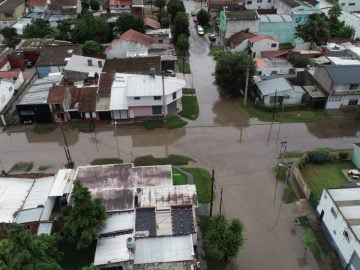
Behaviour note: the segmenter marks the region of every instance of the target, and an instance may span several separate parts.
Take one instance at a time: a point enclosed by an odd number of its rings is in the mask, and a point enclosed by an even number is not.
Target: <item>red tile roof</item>
[[[248,40],[251,42],[255,42],[265,39],[269,39],[274,41],[278,41],[277,39],[271,36],[263,34],[264,35],[258,35],[253,37]]]
[[[146,45],[156,43],[156,39],[154,38],[139,32],[132,29],[130,29],[124,33],[116,40],[114,41],[122,41],[129,40]]]
[[[51,0],[50,7],[55,9],[59,9],[65,7],[71,6],[76,7],[77,5],[77,0]]]
[[[0,79],[9,78],[18,78],[20,74],[20,71],[0,71]]]
[[[109,0],[109,6],[119,6],[123,5],[127,6],[132,5],[132,0]]]
[[[70,91],[71,88],[76,88],[73,86],[54,86],[49,89],[48,99],[48,103],[51,104],[59,104],[63,103],[66,91]]]
[[[30,7],[39,6],[45,6],[47,4],[47,0],[28,0],[28,4]]]
[[[145,17],[144,20],[144,24],[149,27],[155,29],[160,29],[161,26],[159,22],[151,18],[147,17]]]
[[[106,95],[111,93],[111,89],[114,78],[114,72],[104,72],[100,74],[100,78],[98,92],[100,94],[104,94]]]
[[[79,104],[78,111],[81,112],[95,112],[96,110],[96,101],[97,87],[81,87],[80,90]]]
[[[232,46],[234,48],[238,46],[244,41],[251,38],[256,36],[257,35],[247,32],[242,31],[233,35],[230,39],[230,43]]]

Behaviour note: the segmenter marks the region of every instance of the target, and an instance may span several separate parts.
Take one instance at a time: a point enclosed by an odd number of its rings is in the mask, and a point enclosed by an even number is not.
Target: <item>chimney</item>
[[[92,63],[92,59],[88,59],[87,62],[88,60],[88,66],[92,66],[93,64]]]
[[[98,67],[100,67],[101,69],[102,65],[102,61],[98,61]]]

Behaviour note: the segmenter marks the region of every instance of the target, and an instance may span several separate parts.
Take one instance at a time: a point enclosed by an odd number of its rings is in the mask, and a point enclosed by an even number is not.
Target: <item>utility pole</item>
[[[277,100],[277,89],[275,92],[275,96],[273,110],[273,115],[272,119],[274,122],[275,116],[275,112]]]
[[[247,103],[248,88],[249,72],[249,66],[246,66],[246,82],[245,87],[244,102],[244,107],[246,107]]]
[[[210,217],[212,217],[213,204],[213,200],[214,186],[215,179],[214,176],[214,170],[212,170],[212,176],[211,181],[212,179],[211,190],[211,195],[210,210]]]
[[[72,161],[68,145],[64,131],[62,124],[61,117],[60,120],[60,128],[64,144],[64,149],[68,163],[69,164],[73,163],[72,162]]]
[[[116,138],[117,150],[118,156],[119,161],[120,159],[120,153],[118,140],[117,131],[117,121],[115,121],[114,124],[114,133],[116,134],[114,134]]]
[[[165,81],[164,75],[164,71],[162,71],[162,92],[163,108],[163,115],[165,123],[166,125],[166,107],[165,92],[165,86],[164,79]]]
[[[280,168],[283,164],[284,156],[286,152],[287,147],[287,143],[288,142],[285,141],[281,142],[280,157],[280,161],[277,165],[276,178],[275,188],[273,201],[273,205],[275,205],[275,203],[277,191],[278,182],[279,180],[277,179],[279,175],[279,170]]]
[[[223,188],[221,188],[220,199],[220,207],[219,211],[220,215],[222,212],[222,208],[223,198],[222,200],[223,196]]]
[[[182,56],[182,60],[183,74],[183,78],[185,75],[185,64],[184,66],[185,62],[185,51]]]

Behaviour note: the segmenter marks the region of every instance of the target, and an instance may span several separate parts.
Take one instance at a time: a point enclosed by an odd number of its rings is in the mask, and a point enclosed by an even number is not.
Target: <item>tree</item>
[[[1,32],[4,38],[3,44],[11,48],[14,48],[15,46],[15,37],[17,36],[17,32],[15,28],[11,27],[6,27],[2,29]]]
[[[78,43],[83,43],[87,40],[93,40],[101,43],[110,41],[109,38],[111,38],[109,25],[107,23],[104,18],[100,17],[95,17],[90,13],[86,13],[80,17],[76,20],[74,28],[72,32],[72,40]]]
[[[11,270],[24,269],[46,269],[61,270],[61,268],[57,261],[59,258],[59,253],[57,249],[57,239],[55,236],[41,235],[32,235],[31,232],[21,225],[14,225],[14,228],[10,230],[8,237],[0,241],[0,269],[7,269]]]
[[[337,22],[338,20],[338,16],[339,18],[342,13],[342,9],[339,3],[337,2],[339,1],[336,1],[333,6],[329,9],[328,14],[330,21],[331,22]]]
[[[162,12],[164,7],[165,7],[166,3],[166,0],[155,0],[155,4],[154,2],[155,6],[156,6],[160,9],[160,13]]]
[[[161,23],[162,27],[168,27],[170,23],[169,19],[169,15],[165,12],[160,12],[158,18],[159,22]]]
[[[243,224],[237,219],[233,219],[230,223],[227,221],[223,215],[216,215],[212,217],[211,216],[209,225],[208,230],[205,236],[205,243],[209,248],[214,250],[220,256],[223,261],[227,262],[236,256],[242,247],[244,243],[244,238],[243,234],[244,230]]]
[[[69,21],[65,20],[60,22],[59,22],[57,26],[57,30],[56,39],[63,40],[70,40],[71,38],[71,23]]]
[[[309,17],[308,21],[303,25],[302,26],[298,26],[296,30],[295,36],[302,39],[307,42],[314,42],[319,45],[326,43],[330,36],[329,32],[329,28],[328,19],[325,14],[311,14]]]
[[[101,51],[100,44],[95,41],[91,40],[87,40],[82,47],[84,52],[88,54],[99,54]]]
[[[92,10],[94,11],[98,11],[100,8],[100,4],[98,0],[90,0],[90,3],[89,3]]]
[[[184,12],[178,12],[175,17],[174,22],[173,32],[174,40],[176,41],[179,35],[182,34],[189,36],[189,26],[188,15]]]
[[[88,189],[81,186],[80,182],[77,179],[74,183],[74,186],[72,194],[73,204],[68,217],[66,217],[65,221],[64,230],[66,239],[71,243],[75,245],[77,249],[81,249],[86,247],[90,245],[98,237],[96,229],[98,225],[101,225],[106,219],[106,214],[105,209],[101,200],[99,199],[92,200],[91,195]]]
[[[32,22],[32,23],[25,26],[23,33],[23,37],[26,38],[51,38],[55,37],[56,33],[55,29],[51,28],[47,22],[41,19],[37,19]]]
[[[253,83],[250,78],[255,74],[255,69],[254,64],[250,56],[246,53],[228,53],[222,53],[218,56],[216,60],[215,75],[215,82],[218,86],[229,94],[233,95],[237,95],[240,93],[240,89],[245,89],[245,84],[246,72],[247,66],[249,69],[249,84]]]
[[[170,17],[171,22],[174,22],[176,14],[179,12],[185,12],[185,8],[183,2],[179,0],[170,0],[167,5],[167,11],[171,18]]]
[[[203,9],[201,9],[197,14],[197,20],[200,25],[204,26],[208,25],[210,18],[210,13],[209,13]]]
[[[292,63],[294,67],[299,68],[306,68],[310,63],[309,57],[300,55],[292,55],[294,56],[290,56],[289,61],[290,62]]]
[[[187,51],[189,48],[189,40],[187,35],[185,34],[180,34],[177,39],[176,46],[177,44],[177,48],[183,52]]]
[[[81,0],[81,3],[82,11],[88,10],[90,6],[89,1],[87,0]]]
[[[116,21],[117,31],[121,34],[125,32],[130,29],[136,30],[137,31],[143,33],[145,32],[145,26],[142,18],[129,13],[121,13]]]

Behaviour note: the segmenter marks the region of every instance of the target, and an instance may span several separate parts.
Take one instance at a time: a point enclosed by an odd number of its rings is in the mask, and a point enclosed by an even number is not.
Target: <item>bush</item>
[[[318,148],[308,154],[308,158],[310,163],[317,164],[323,163],[329,161],[333,159],[333,158],[330,154],[329,150],[328,150],[325,148]]]
[[[289,58],[289,62],[291,62],[292,63],[294,67],[299,68],[306,68],[310,63],[310,61],[308,57],[299,55],[294,55]]]
[[[102,51],[101,50],[99,43],[93,40],[87,40],[82,47],[84,52],[88,54],[98,54]]]
[[[168,157],[162,158],[158,158],[151,156],[153,155],[148,155],[135,158],[133,162],[135,166],[143,166],[162,165],[186,165],[191,161],[193,161],[193,159],[189,157],[185,156],[177,155],[171,155],[171,153]]]
[[[338,155],[339,159],[341,160],[345,160],[349,158],[349,153],[347,152],[340,152]]]

